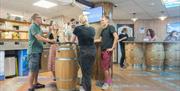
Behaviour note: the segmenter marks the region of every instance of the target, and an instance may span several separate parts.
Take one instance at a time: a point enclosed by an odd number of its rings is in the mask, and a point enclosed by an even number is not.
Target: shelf
[[[17,23],[26,24],[30,24],[30,22],[22,21],[11,20],[0,18],[0,22],[8,22]]]
[[[0,33],[1,31],[4,32],[23,32],[28,33],[28,31],[26,30],[14,30],[4,29],[0,29]],[[44,34],[48,34],[48,32],[43,32]]]
[[[4,41],[3,42],[9,41],[18,42],[16,41],[23,42],[27,42],[29,40],[27,39],[0,39],[0,42]]]
[[[0,29],[0,31],[7,32],[26,32],[27,33],[29,31],[21,30],[14,30],[4,29]]]
[[[17,23],[25,25],[30,25],[32,23],[25,21],[19,21],[6,19],[0,18],[0,22],[8,22]],[[48,24],[42,24],[42,26],[51,26]]]

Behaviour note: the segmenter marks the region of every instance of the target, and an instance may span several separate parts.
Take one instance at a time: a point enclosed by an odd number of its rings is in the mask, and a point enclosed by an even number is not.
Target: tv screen
[[[103,11],[102,7],[95,7],[97,8],[92,8],[84,11],[88,17],[88,19],[90,23],[99,22],[103,14]]]
[[[180,32],[180,22],[177,22],[173,23],[167,24],[167,32],[169,33],[173,31]]]

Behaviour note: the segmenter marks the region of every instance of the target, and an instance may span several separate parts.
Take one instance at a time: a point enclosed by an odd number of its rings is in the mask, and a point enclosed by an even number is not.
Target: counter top
[[[124,41],[124,43],[180,43],[180,41]]]
[[[8,40],[4,39],[6,40],[0,40],[0,49],[1,51],[12,50],[18,50],[27,49],[28,47],[28,41],[26,40]],[[50,45],[48,44],[47,44],[43,45],[44,50],[45,49],[48,49]]]

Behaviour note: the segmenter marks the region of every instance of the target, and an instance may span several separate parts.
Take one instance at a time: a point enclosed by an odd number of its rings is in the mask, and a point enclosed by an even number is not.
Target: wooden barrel
[[[163,70],[164,62],[165,55],[164,52],[164,48],[163,43],[159,42],[155,42],[151,43],[146,43],[146,50],[145,52],[146,60],[145,64],[146,62],[146,69],[147,71],[151,71],[158,72]]]
[[[128,69],[138,70],[142,70],[143,69],[142,66],[144,62],[144,54],[143,47],[143,43],[137,43],[131,42],[133,43],[128,42],[128,44],[126,41],[125,46],[125,59],[127,66],[128,64]]]
[[[57,80],[56,81],[58,90],[66,90],[70,91],[75,90],[76,86],[77,82],[76,84],[77,76],[77,71],[78,67],[77,58],[76,48],[72,48],[74,47],[67,45],[69,46],[59,46],[56,52],[55,70],[56,78]]]
[[[165,64],[164,62],[165,66],[165,71],[171,71],[175,72],[180,71],[180,43],[172,42],[168,42],[170,43],[166,42],[164,43],[165,51]]]
[[[102,69],[100,64],[101,58],[101,45],[100,47],[101,43],[99,42],[97,42],[95,43],[96,47],[96,57],[95,62],[92,69],[92,78],[96,80],[103,81],[104,81],[104,77],[105,79],[104,74],[104,73]]]

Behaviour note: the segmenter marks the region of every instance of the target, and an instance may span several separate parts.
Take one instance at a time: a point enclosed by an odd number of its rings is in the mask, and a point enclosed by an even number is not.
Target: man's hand
[[[57,42],[54,40],[49,40],[49,43],[54,44]]]
[[[114,48],[109,48],[105,51],[109,51],[109,52],[114,50],[112,49]]]

